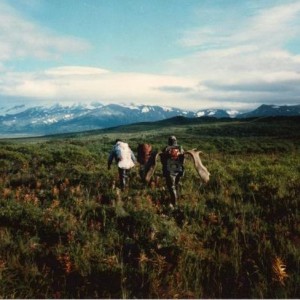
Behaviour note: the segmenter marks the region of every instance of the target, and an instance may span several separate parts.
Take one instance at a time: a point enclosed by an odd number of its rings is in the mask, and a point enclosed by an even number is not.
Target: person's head
[[[115,142],[116,145],[118,142],[121,142],[121,139],[116,139]]]
[[[177,140],[175,136],[170,136],[168,139],[168,145],[171,146],[177,145]]]

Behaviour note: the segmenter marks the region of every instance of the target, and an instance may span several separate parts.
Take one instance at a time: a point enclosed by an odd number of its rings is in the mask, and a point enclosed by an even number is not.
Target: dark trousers
[[[126,186],[126,185],[128,182],[129,174],[130,170],[128,168],[128,170],[126,169],[118,168],[119,176],[120,188],[123,190]]]
[[[145,179],[146,175],[146,169],[145,165],[140,165],[139,174],[142,181],[144,184],[146,181]]]
[[[180,174],[169,174],[167,175],[166,176],[166,184],[171,197],[171,204],[175,206],[178,199],[178,188],[180,179],[182,175]]]

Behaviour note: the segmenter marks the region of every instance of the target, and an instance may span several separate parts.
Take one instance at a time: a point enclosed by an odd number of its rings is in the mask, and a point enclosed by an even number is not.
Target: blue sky
[[[278,0],[137,0],[0,0],[0,100],[2,104],[23,102],[32,104],[86,102],[98,101],[104,104],[111,103],[164,105],[196,110],[206,108],[221,108],[238,110],[251,109],[263,104],[291,105],[300,103],[300,1]]]

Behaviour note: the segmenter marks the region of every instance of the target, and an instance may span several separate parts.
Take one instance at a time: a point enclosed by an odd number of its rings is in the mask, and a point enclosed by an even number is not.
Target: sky
[[[117,0],[0,0],[0,105],[26,103],[32,105],[86,103],[91,102],[144,105],[161,105],[193,110],[212,108],[243,110],[253,109],[262,104],[287,105],[300,105],[300,0]]]

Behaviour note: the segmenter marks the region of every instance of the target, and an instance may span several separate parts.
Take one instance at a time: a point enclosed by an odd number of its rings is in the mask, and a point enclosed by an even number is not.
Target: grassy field
[[[0,298],[300,298],[300,216],[299,212],[300,186],[300,118],[290,118],[269,118],[238,121],[220,120],[209,120],[198,122],[183,122],[179,118],[170,121],[140,124],[91,132],[39,138],[0,140]],[[164,147],[170,134],[174,134],[185,150],[197,148],[203,151],[202,161],[211,173],[211,180],[205,185],[199,179],[190,160],[185,161],[186,172],[181,182],[179,206],[173,211],[167,210],[168,195],[159,165],[150,185],[146,187],[139,179],[138,165],[132,170],[129,189],[121,193],[117,186],[117,166],[107,172],[107,158],[116,137],[126,140],[135,152],[139,142],[150,142],[157,151]]]

